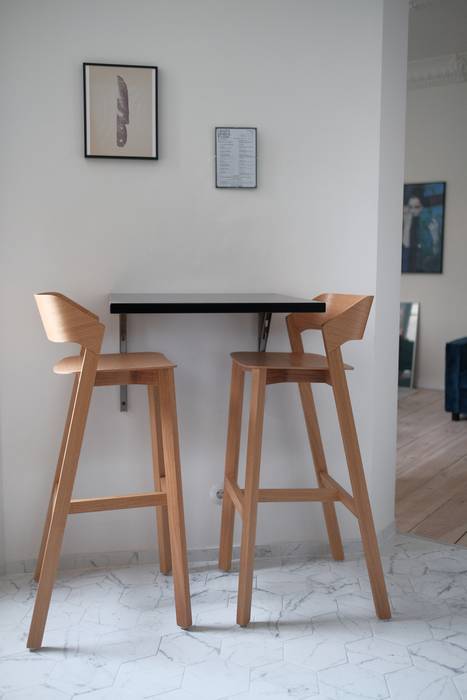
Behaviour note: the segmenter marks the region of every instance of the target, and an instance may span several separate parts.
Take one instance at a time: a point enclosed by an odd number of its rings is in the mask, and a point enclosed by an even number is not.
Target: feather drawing
[[[126,127],[129,123],[129,103],[128,88],[124,79],[118,75],[117,78],[119,95],[117,99],[117,118],[116,135],[117,147],[125,147],[127,140],[127,129]]]

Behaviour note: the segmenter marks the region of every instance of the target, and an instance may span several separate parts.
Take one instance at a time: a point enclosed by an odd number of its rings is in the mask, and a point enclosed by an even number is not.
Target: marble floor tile
[[[182,689],[199,695],[203,695],[206,700],[220,700],[231,695],[235,695],[248,689],[250,675],[249,670],[237,664],[221,658],[210,658],[205,661],[186,667],[182,685]]]
[[[54,668],[47,677],[47,684],[72,696],[79,693],[84,692],[90,688],[95,689],[105,688],[112,685],[115,679],[117,671],[119,667],[119,662],[112,663],[98,656],[91,655],[83,658],[79,656],[74,657],[65,661],[61,660],[56,663]]]
[[[0,662],[0,693],[5,693],[8,691],[26,689],[36,686],[40,686],[46,683],[57,664],[56,660],[49,660],[37,655],[32,655],[26,651],[21,654],[5,657]]]
[[[347,662],[347,654],[344,644],[339,643],[321,638],[316,634],[305,637],[286,641],[284,644],[284,658],[287,662],[309,668],[314,671],[322,670],[342,664]]]
[[[407,619],[394,618],[386,621],[376,620],[371,621],[371,627],[375,636],[396,643],[408,646],[409,645],[426,641],[432,639],[432,632],[428,622],[411,618]]]
[[[40,686],[35,685],[35,686],[28,688],[22,688],[7,692],[1,696],[3,700],[68,700],[72,697],[68,694],[46,685]]]
[[[389,692],[384,676],[357,664],[348,663],[339,666],[338,668],[329,668],[318,672],[320,687],[332,697],[336,697],[336,700],[342,698],[356,696],[378,700],[382,700],[389,697]]]
[[[465,674],[461,674],[456,676],[452,678],[453,683],[459,694],[462,699],[467,699],[467,673]]]
[[[288,688],[282,688],[279,686],[268,683],[261,680],[252,680],[248,691],[234,696],[230,696],[227,700],[291,700],[291,698],[296,697],[290,692]],[[327,700],[326,696],[318,695],[314,691],[307,694],[303,693],[299,696],[303,700],[307,698],[312,698],[312,700]]]
[[[445,675],[458,674],[467,672],[467,649],[456,641],[455,637],[444,640],[430,640],[409,646],[408,650],[412,657],[413,663],[415,667],[428,670]]]
[[[283,641],[306,636],[312,633],[313,627],[311,618],[292,612],[283,610],[278,614],[271,617],[265,628],[269,634],[275,638]]]
[[[284,610],[287,612],[294,612],[309,617],[321,614],[337,612],[338,608],[336,596],[332,594],[325,595],[313,591],[309,591],[298,594],[284,597]]]
[[[279,664],[275,664],[254,670],[251,675],[252,680],[260,680],[287,693],[289,697],[302,700],[318,693],[318,686],[316,674],[309,668],[285,662]]]
[[[231,573],[222,573],[211,565],[197,564],[190,576],[194,624],[190,631],[182,631],[175,622],[173,578],[160,574],[153,564],[130,564],[63,572],[58,578],[54,591],[42,649],[32,654],[25,647],[36,588],[29,573],[0,578],[0,700],[138,700],[149,697],[170,700],[250,700],[254,699],[377,700],[467,700],[467,550],[398,534],[384,546],[383,561],[394,614],[390,621],[376,619],[364,559],[355,554],[338,563],[325,556],[304,560],[261,559],[255,571],[251,623],[246,629],[236,625],[238,574],[235,565]]]
[[[29,607],[23,603],[18,603],[6,596],[2,599],[0,599],[0,633],[3,627],[6,627],[19,625],[29,612]]]
[[[134,698],[143,698],[150,697],[170,691],[180,687],[185,670],[183,666],[161,655],[157,655],[123,663],[120,667],[113,683],[114,689],[132,692]]]
[[[312,619],[313,628],[319,637],[338,643],[343,643],[355,641],[372,635],[369,620],[365,617],[346,616],[339,613],[329,613],[331,614],[318,615]]]
[[[164,636],[159,647],[158,655],[186,666],[197,664],[207,660],[211,657],[218,657],[220,649],[214,644],[210,644],[208,640],[203,639],[203,635],[193,635],[190,633],[180,632],[176,634]]]
[[[249,635],[242,635],[243,638],[239,638],[239,635],[232,635],[222,641],[221,654],[222,658],[244,667],[251,669],[277,662],[283,662],[284,648],[280,640],[268,638],[259,639],[253,638],[249,639]]]
[[[363,668],[374,671],[382,675],[402,669],[411,666],[411,657],[405,646],[391,642],[385,640],[377,637],[369,637],[355,642],[347,643],[346,646],[349,662],[355,664],[359,665]]]
[[[463,696],[459,694],[454,684],[451,679],[445,676],[440,676],[436,673],[411,667],[394,673],[387,674],[387,682],[390,693],[390,698],[396,700],[408,700],[412,699],[423,700],[460,700]]]

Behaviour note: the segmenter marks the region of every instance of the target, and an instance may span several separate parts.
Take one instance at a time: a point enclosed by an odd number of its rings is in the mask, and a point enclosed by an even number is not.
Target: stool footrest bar
[[[338,494],[338,500],[349,510],[357,517],[358,517],[356,504],[354,498],[337,482],[328,474],[321,474],[321,478],[323,482],[327,487],[332,488],[336,490]]]
[[[243,502],[244,494],[243,490],[239,488],[237,484],[233,483],[233,482],[230,478],[226,477],[225,482],[225,487],[233,503],[235,508],[242,518],[243,516]]]
[[[336,482],[329,477],[329,485],[323,488],[279,489],[258,489],[258,502],[332,502],[341,501],[351,510],[355,513],[355,506],[352,497]],[[230,478],[226,478],[225,483],[225,488],[237,511],[242,515],[244,494],[244,489],[240,489]]]
[[[166,493],[162,492],[151,492],[147,493],[99,498],[78,499],[74,499],[70,501],[69,513],[72,514],[88,512],[95,512],[109,510],[124,509],[146,507],[161,505],[167,505],[167,500]]]
[[[258,489],[258,502],[300,502],[315,501],[324,502],[339,501],[338,491],[334,488],[304,488],[300,489]]]

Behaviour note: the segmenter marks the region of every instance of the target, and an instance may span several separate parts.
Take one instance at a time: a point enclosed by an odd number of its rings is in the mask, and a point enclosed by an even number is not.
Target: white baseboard
[[[145,550],[143,551],[123,551],[65,555],[61,556],[59,566],[60,570],[100,568],[158,563],[157,550]],[[256,560],[283,562],[293,560],[301,560],[329,555],[329,546],[327,542],[319,542],[301,541],[297,542],[274,543],[267,545],[256,545],[255,556]],[[209,547],[189,550],[188,555],[190,568],[198,567],[202,564],[212,565],[218,561],[218,547]],[[6,574],[33,573],[35,566],[35,559],[7,562],[2,573]],[[395,524],[392,523],[378,534],[378,540],[381,546],[392,539],[395,534]],[[352,540],[344,543],[344,550],[347,555],[354,555],[362,552],[362,545],[360,540]],[[235,561],[239,558],[239,546],[235,545],[233,549],[233,557]]]

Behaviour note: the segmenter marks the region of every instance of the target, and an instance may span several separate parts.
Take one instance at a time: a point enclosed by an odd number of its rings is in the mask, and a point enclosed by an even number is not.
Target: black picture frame
[[[257,129],[256,127],[224,126],[215,127],[214,134],[215,158],[215,162],[214,166],[215,170],[215,185],[216,189],[238,189],[242,190],[249,189],[257,189],[257,184],[258,168]],[[254,185],[223,185],[219,184],[219,163],[217,143],[218,143],[218,131],[224,129],[232,131],[239,130],[248,130],[254,132]]]
[[[159,160],[158,91],[158,67],[149,65],[83,62],[83,95],[84,117],[84,157],[89,158],[99,158],[133,160]],[[91,113],[91,102],[89,95],[91,78],[88,69],[93,67],[116,68],[124,69],[127,73],[132,69],[153,71],[153,79],[151,83],[154,99],[153,103],[152,96],[148,94],[147,100],[148,112],[147,118],[149,118],[149,109],[151,109],[150,124],[147,128],[147,134],[152,140],[151,152],[146,155],[129,150],[128,153],[108,153],[94,152],[91,144],[92,138]],[[121,114],[120,99],[122,95],[119,81],[120,96],[115,108],[116,126],[116,136],[117,142],[123,130],[126,136],[126,126],[129,122],[124,122],[125,116]],[[127,117],[128,119],[128,90],[126,97]],[[118,123],[119,116],[122,120],[123,124]]]
[[[401,270],[403,274],[441,274],[443,270],[444,239],[446,200],[446,181],[431,181],[418,183],[405,183],[404,188],[402,238],[402,261]]]

